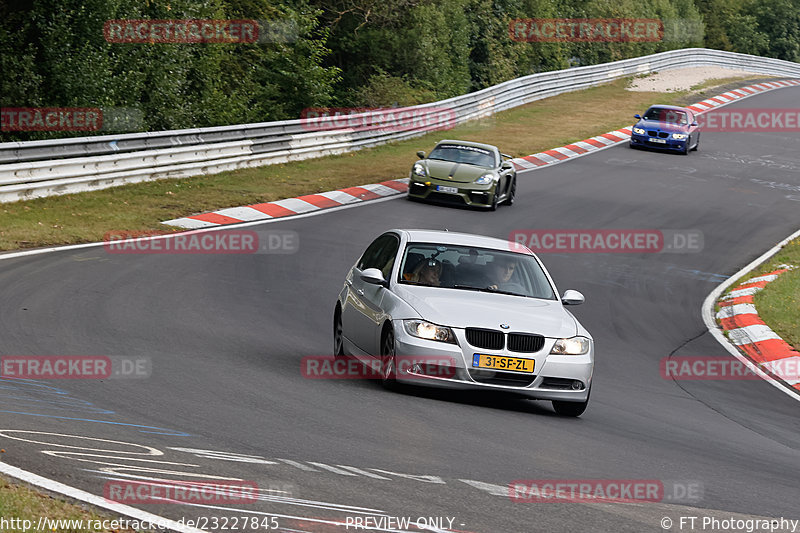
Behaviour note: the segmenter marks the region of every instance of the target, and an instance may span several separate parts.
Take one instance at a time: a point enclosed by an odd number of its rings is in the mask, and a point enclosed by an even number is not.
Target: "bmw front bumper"
[[[581,355],[553,355],[549,354],[556,339],[546,338],[543,348],[535,353],[519,353],[506,350],[488,350],[472,347],[467,343],[464,329],[453,328],[459,345],[427,340],[412,336],[406,332],[401,319],[394,322],[396,356],[408,364],[398,364],[396,379],[400,382],[423,386],[468,390],[488,390],[512,394],[531,399],[570,401],[582,402],[587,400],[592,378],[594,361],[593,342],[588,353]],[[472,364],[474,354],[494,355],[535,360],[534,373],[528,374],[474,368]],[[414,367],[412,361],[428,362]]]
[[[673,139],[671,136],[667,138],[654,138],[647,135],[632,134],[630,140],[630,145],[634,147],[644,147],[664,150],[685,151],[689,139],[681,140]],[[651,140],[653,139],[658,139],[658,141],[664,141],[663,143]]]

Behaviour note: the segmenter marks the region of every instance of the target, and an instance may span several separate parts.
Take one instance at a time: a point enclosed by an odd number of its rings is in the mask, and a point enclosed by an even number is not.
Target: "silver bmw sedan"
[[[580,416],[588,406],[594,363],[593,339],[566,307],[584,302],[581,293],[568,289],[560,298],[553,281],[543,264],[529,248],[509,241],[483,236],[443,231],[397,229],[386,232],[373,241],[347,275],[334,310],[334,354],[340,358],[353,357],[369,367],[378,369],[378,376],[387,388],[401,383],[454,388],[492,390],[517,394],[530,399],[551,400],[556,413],[568,416]]]

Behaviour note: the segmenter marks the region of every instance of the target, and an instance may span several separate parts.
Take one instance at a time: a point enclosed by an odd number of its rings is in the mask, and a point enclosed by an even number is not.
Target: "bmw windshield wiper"
[[[487,287],[481,287],[466,285],[455,285],[452,287],[456,289],[471,290],[475,290],[475,291],[492,293],[512,295],[521,296],[525,297],[528,295],[521,294],[516,292],[506,291],[498,289],[494,289]]]

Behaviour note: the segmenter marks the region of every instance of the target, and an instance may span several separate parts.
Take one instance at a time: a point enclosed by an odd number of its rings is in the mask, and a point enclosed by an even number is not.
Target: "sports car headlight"
[[[634,133],[642,135],[645,134],[645,129],[641,128],[634,127],[633,130]]]
[[[476,183],[482,185],[491,184],[494,179],[494,175],[490,173],[487,173],[478,178],[475,182]]]
[[[404,320],[404,326],[407,332],[412,336],[424,339],[456,344],[456,339],[452,330],[448,327],[440,326],[421,320]]]
[[[685,140],[688,136],[687,134],[677,133],[673,133],[672,136],[674,139],[679,140]]]
[[[588,338],[580,336],[564,339],[558,339],[551,350],[550,354],[565,355],[579,355],[586,354],[589,350],[591,341]]]
[[[424,166],[418,163],[413,166],[413,174],[420,177],[426,177],[427,173]]]

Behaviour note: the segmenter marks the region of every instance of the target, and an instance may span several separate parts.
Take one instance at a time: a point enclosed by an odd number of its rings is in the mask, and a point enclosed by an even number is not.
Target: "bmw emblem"
[[[500,324],[500,327],[503,329],[509,329],[510,326],[507,324]]]

